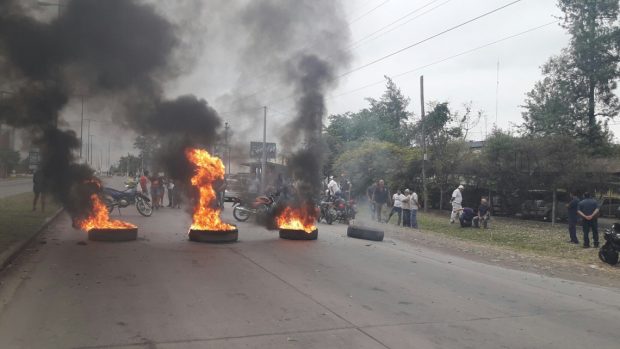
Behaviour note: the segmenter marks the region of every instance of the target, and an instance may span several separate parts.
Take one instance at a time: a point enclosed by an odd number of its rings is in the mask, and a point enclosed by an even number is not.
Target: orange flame
[[[317,229],[314,225],[315,220],[314,215],[309,208],[296,208],[286,207],[284,211],[276,218],[276,222],[279,229],[303,230],[308,233],[312,233],[313,231]]]
[[[197,230],[234,230],[235,226],[227,224],[222,222],[220,216],[220,209],[212,206],[216,198],[216,194],[213,188],[214,182],[224,178],[225,172],[225,168],[220,158],[210,155],[206,150],[198,149],[188,149],[186,152],[186,158],[198,167],[195,174],[191,179],[192,186],[198,187],[200,196],[199,201],[194,209],[192,229]]]
[[[91,194],[91,200],[93,209],[87,218],[77,221],[76,225],[86,232],[92,229],[129,229],[136,228],[136,226],[132,224],[118,220],[111,220],[109,217],[108,209],[97,194]]]

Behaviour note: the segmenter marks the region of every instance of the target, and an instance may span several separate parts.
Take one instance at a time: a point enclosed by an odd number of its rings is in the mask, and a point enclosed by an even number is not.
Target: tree
[[[335,173],[347,173],[353,185],[353,192],[358,195],[365,193],[365,189],[375,180],[380,178],[385,180],[387,184],[390,188],[404,188],[412,185],[415,180],[415,174],[419,171],[419,167],[415,168],[416,163],[422,158],[419,149],[398,146],[388,142],[371,140],[367,140],[349,149],[336,158],[334,165]]]
[[[620,101],[614,92],[617,87],[617,81],[620,76],[620,27],[618,23],[619,5],[617,0],[600,0],[594,1],[572,0],[559,0],[559,6],[564,14],[562,26],[567,29],[571,36],[569,46],[558,56],[552,57],[542,70],[545,76],[527,95],[523,116],[525,121],[524,126],[526,133],[533,135],[544,135],[555,134],[576,136],[583,144],[588,144],[594,152],[609,149],[610,137],[606,122],[617,116],[620,111]]]
[[[452,113],[448,103],[429,102],[430,110],[426,116],[415,125],[414,131],[420,145],[423,131],[426,142],[430,165],[429,174],[430,184],[436,186],[440,193],[439,207],[443,209],[443,193],[452,185],[459,181],[452,178],[458,174],[462,163],[467,161],[466,157],[470,152],[465,140],[470,129],[475,127],[481,116],[480,112],[473,114],[471,104],[465,104],[465,113]]]
[[[20,156],[19,152],[8,149],[0,149],[0,177],[5,177],[9,175],[15,168],[19,164]]]
[[[156,152],[159,147],[159,143],[157,138],[153,136],[137,136],[134,142],[134,147],[140,151],[141,164],[145,167],[143,169],[149,168],[151,166],[151,162],[155,159]]]
[[[342,143],[372,139],[394,143],[403,146],[407,146],[411,145],[411,128],[408,123],[409,118],[411,114],[407,109],[410,102],[409,98],[405,97],[401,91],[390,78],[386,77],[387,81],[386,86],[386,90],[379,100],[371,98],[365,99],[370,103],[370,108],[365,108],[355,113],[338,114],[329,116],[329,124],[326,129],[326,133],[330,135],[337,142]]]

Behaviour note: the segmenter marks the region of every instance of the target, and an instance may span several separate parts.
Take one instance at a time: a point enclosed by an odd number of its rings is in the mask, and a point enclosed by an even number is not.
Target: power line
[[[395,78],[403,76],[437,64],[442,63],[451,59],[459,57],[470,53],[508,40],[543,28],[548,26],[560,22],[557,20],[535,27],[529,29],[491,42],[453,55],[415,68],[401,73],[396,74],[391,76],[391,78]],[[373,86],[384,83],[383,79],[342,93],[330,98],[335,98],[361,90]]]
[[[412,48],[447,33],[464,26],[477,20],[485,17],[501,10],[522,1],[523,0],[516,0],[507,4],[473,18],[431,36],[400,49],[389,54],[358,67],[353,69],[338,76],[338,79],[382,61]]]
[[[389,27],[395,24],[425,8],[441,0],[433,0],[428,3],[411,11],[386,25],[371,33],[351,44],[347,50],[350,51],[359,47],[363,44],[365,40],[371,37]],[[413,20],[418,18],[447,3],[453,0],[447,0],[442,3],[438,5],[403,23],[385,32],[378,35],[370,40],[371,41],[376,39],[406,24]]]
[[[355,18],[349,22],[349,26],[350,25],[356,22],[365,17],[376,10],[384,5],[390,1],[391,0],[385,0],[385,1],[378,5],[361,15]]]

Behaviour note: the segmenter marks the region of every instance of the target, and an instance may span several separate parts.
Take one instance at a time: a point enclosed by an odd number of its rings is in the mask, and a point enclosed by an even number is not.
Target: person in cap
[[[453,191],[450,202],[451,202],[452,206],[452,210],[450,219],[450,223],[452,224],[457,220],[459,219],[459,215],[463,208],[462,205],[462,191],[464,190],[464,186],[459,184],[458,188]]]

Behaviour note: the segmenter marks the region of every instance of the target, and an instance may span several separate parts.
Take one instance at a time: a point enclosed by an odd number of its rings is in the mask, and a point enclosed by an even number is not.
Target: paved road
[[[32,178],[26,179],[4,180],[0,180],[0,198],[2,198],[14,195],[32,191]]]
[[[0,348],[387,348],[618,348],[620,341],[620,291],[481,264],[390,239],[380,243],[346,238],[344,226],[320,225],[319,241],[287,241],[278,239],[277,234],[248,224],[239,224],[240,241],[234,244],[214,245],[187,242],[185,234],[190,220],[181,210],[161,209],[149,218],[140,217],[133,208],[123,209],[123,217],[140,226],[138,242],[77,244],[86,240],[84,233],[71,229],[68,217],[62,217],[45,232],[47,243],[27,254],[0,277]]]

